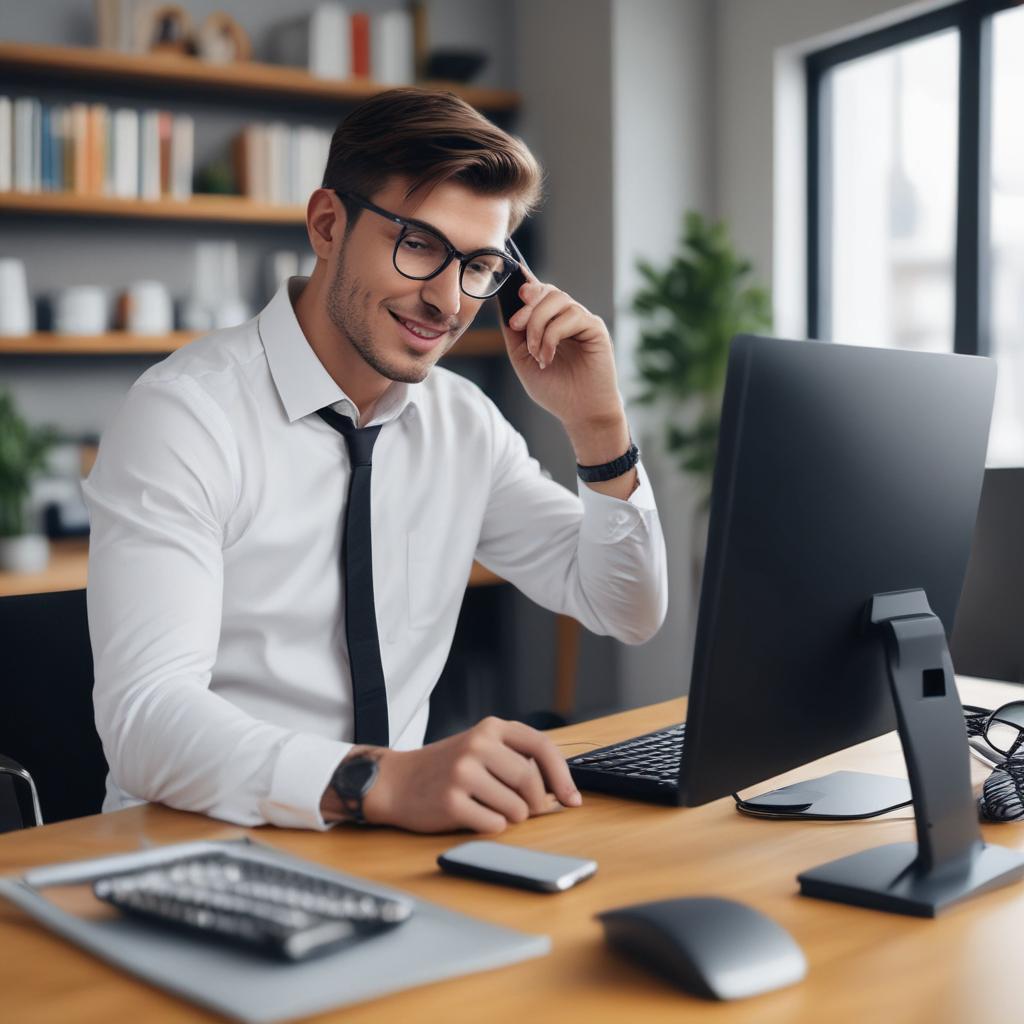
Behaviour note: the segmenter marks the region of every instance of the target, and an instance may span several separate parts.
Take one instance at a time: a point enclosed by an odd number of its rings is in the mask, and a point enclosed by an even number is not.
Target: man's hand
[[[520,289],[519,297],[525,304],[502,329],[511,362],[524,387],[532,399],[563,422],[569,430],[575,424],[606,421],[622,415],[622,403],[618,388],[613,347],[609,333],[603,321],[565,293],[550,284],[544,284],[531,277]]]
[[[501,328],[510,360],[529,397],[561,421],[573,446],[577,463],[587,466],[601,465],[622,456],[630,445],[630,434],[618,386],[613,346],[605,322],[553,285],[540,283],[531,275],[518,294],[525,305]],[[636,484],[635,470],[617,479],[588,486],[617,498],[627,498]]]
[[[364,800],[363,813],[368,823],[392,825],[417,832],[439,832],[466,829],[487,833],[501,833],[506,826],[563,806],[577,806],[583,801],[572,780],[565,760],[551,741],[540,732],[523,724],[491,717],[464,732],[413,751],[384,751],[380,759],[378,778]]]

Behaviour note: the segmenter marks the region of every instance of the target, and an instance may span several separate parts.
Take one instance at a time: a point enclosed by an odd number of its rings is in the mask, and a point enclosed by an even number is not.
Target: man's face
[[[401,226],[368,210],[362,210],[348,235],[338,239],[327,303],[328,316],[370,367],[388,380],[414,383],[423,380],[433,366],[471,324],[483,301],[460,292],[458,260],[453,260],[442,273],[427,281],[410,280],[396,270],[392,257]],[[386,187],[368,199],[389,212],[421,221],[435,229],[462,253],[484,248],[503,249],[510,215],[509,199],[480,196],[458,183],[444,182],[426,194],[404,199],[407,182],[394,178]]]

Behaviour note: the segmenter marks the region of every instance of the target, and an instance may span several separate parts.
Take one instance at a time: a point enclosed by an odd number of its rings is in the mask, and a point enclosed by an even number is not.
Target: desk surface
[[[539,960],[414,990],[314,1019],[355,1024],[374,1021],[611,1021],[626,1024],[708,1017],[720,1022],[893,1021],[957,1022],[1016,1019],[1023,1001],[1021,939],[1024,922],[1024,883],[982,896],[934,920],[911,919],[799,897],[795,875],[806,868],[873,845],[913,839],[913,820],[908,811],[861,823],[764,822],[739,815],[728,798],[697,809],[655,807],[587,793],[584,807],[534,819],[506,831],[501,841],[596,859],[601,867],[594,879],[562,895],[546,896],[440,875],[434,864],[437,854],[465,836],[417,836],[389,830],[338,830],[325,834],[262,828],[249,834],[294,854],[385,883],[493,922],[552,936],[553,953]],[[695,894],[725,895],[745,901],[771,915],[790,930],[809,956],[809,975],[800,986],[739,1003],[713,1004],[692,998],[613,955],[604,945],[596,911],[628,903]],[[103,1023],[138,1020],[152,1024],[219,1019],[114,970],[53,936],[0,900],[0,988],[4,1019],[23,1024],[59,1021]],[[29,866],[136,849],[141,844],[239,836],[245,831],[210,819],[151,805],[0,836],[0,872],[19,872]],[[568,754],[683,719],[684,702],[673,701],[552,732]],[[902,762],[895,733],[823,760],[812,767],[815,773],[845,768],[900,774]],[[1020,696],[1018,687],[967,680],[960,682],[963,700],[989,706]],[[984,827],[986,840],[1024,850],[1024,824]],[[806,767],[781,778],[785,783],[810,776]],[[983,781],[987,771],[975,765],[975,782]]]

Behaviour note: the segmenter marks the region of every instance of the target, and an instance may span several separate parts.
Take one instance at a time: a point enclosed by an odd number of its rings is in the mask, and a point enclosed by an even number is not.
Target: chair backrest
[[[1020,529],[1024,510],[1024,468],[992,468],[985,471],[970,560],[950,642],[950,651],[956,673],[1024,683],[1024,532]]]
[[[93,664],[88,628],[85,590],[0,597],[0,649],[3,661],[3,684],[0,693],[0,752],[19,762],[34,777],[45,823],[49,823],[99,812],[102,806],[107,766],[95,727],[92,696]]]

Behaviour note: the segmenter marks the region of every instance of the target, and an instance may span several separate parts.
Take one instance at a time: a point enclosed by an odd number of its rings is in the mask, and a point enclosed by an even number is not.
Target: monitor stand
[[[970,763],[964,721],[942,623],[931,610],[923,590],[914,590],[874,595],[870,605],[870,622],[884,634],[889,678],[914,804],[917,842],[887,845],[860,852],[804,872],[798,878],[803,895],[916,916],[933,917],[953,904],[1024,877],[1024,855],[982,840],[970,778]]]
[[[737,810],[755,817],[768,817],[777,819],[844,820],[873,817],[909,804],[912,799],[909,781],[896,777],[849,771],[837,771],[828,775],[801,781],[753,797],[736,798]]]

